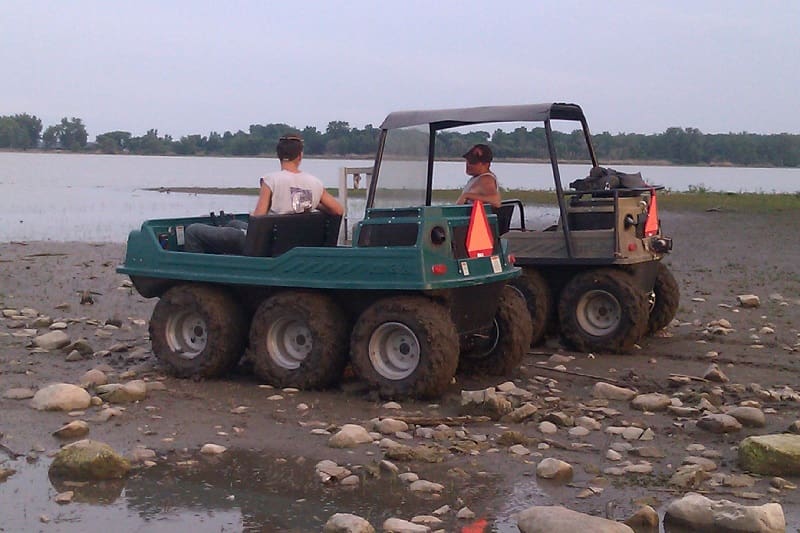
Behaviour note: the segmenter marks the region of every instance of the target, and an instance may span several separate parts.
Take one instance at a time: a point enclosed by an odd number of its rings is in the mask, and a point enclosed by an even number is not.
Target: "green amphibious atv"
[[[492,148],[498,156],[520,158],[517,169],[532,176],[552,172],[559,213],[558,223],[542,231],[526,230],[526,211],[522,201],[507,198],[497,213],[502,234],[524,275],[510,282],[525,297],[533,325],[532,345],[538,344],[548,332],[559,333],[574,348],[581,351],[627,352],[645,335],[662,329],[673,319],[679,304],[679,288],[671,272],[661,261],[672,248],[672,240],[662,234],[657,212],[656,188],[645,183],[639,174],[624,174],[599,166],[583,110],[576,104],[548,104],[501,106],[391,113],[382,125],[385,142],[380,153],[393,153],[404,158],[392,164],[392,178],[399,184],[410,175],[408,168],[418,163],[417,174],[427,177],[427,184],[419,190],[420,195],[433,189],[435,152],[447,146],[452,154],[453,129],[462,129],[471,142],[486,142],[492,131]],[[551,121],[581,125],[566,141],[554,139]],[[562,171],[589,177],[570,182],[571,190],[565,190],[561,181]],[[371,188],[367,207],[384,204],[386,196]],[[558,152],[572,159],[568,165],[559,161]],[[545,165],[523,162],[533,160],[549,161],[549,171]],[[382,169],[381,183],[387,183],[387,168]],[[416,199],[430,206],[430,195]],[[489,130],[475,135],[478,124]],[[503,172],[498,172],[498,181],[503,184]],[[503,138],[514,139],[504,147]]]
[[[411,160],[382,151],[377,156],[369,191],[370,203],[386,206],[367,208],[363,219],[354,228],[351,246],[337,245],[341,219],[318,212],[275,216],[227,215],[249,222],[243,255],[217,255],[183,252],[185,228],[191,223],[224,224],[226,215],[146,221],[129,235],[125,260],[117,271],[129,275],[137,291],[145,297],[159,297],[148,326],[154,353],[171,373],[180,377],[217,377],[232,369],[246,352],[258,377],[278,387],[320,388],[337,383],[349,362],[357,375],[385,397],[432,397],[441,394],[457,371],[499,374],[511,373],[527,351],[533,333],[524,298],[507,283],[521,274],[508,259],[505,241],[500,239],[496,216],[477,207],[454,205],[430,206],[430,180],[419,181]],[[383,130],[381,148],[394,145],[392,132]],[[469,235],[481,237],[470,242]]]

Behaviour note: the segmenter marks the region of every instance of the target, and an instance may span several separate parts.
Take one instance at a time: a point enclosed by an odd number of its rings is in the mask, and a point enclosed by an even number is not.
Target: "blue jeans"
[[[232,220],[224,226],[215,226],[197,223],[189,225],[185,230],[185,236],[184,251],[188,252],[220,254],[243,254],[247,227],[247,222],[239,220]]]

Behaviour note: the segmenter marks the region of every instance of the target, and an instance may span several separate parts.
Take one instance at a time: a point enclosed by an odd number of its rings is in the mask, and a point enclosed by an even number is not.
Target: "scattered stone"
[[[472,510],[465,506],[460,509],[456,514],[456,518],[464,520],[469,520],[475,518],[476,514]]]
[[[544,434],[555,434],[557,431],[557,426],[551,422],[547,421],[542,421],[538,427],[540,432]]]
[[[473,391],[462,390],[461,407],[462,414],[471,415],[487,416],[494,420],[500,420],[503,416],[508,414],[512,411],[513,407],[510,401],[498,394],[493,386],[483,390]]]
[[[597,382],[593,388],[592,392],[592,396],[596,398],[612,400],[628,401],[635,397],[637,393],[631,389],[620,387],[604,382]]]
[[[340,430],[329,439],[328,446],[335,448],[350,448],[355,447],[361,444],[370,443],[374,440],[364,427],[354,424],[344,424]]]
[[[69,336],[64,331],[56,330],[39,336],[34,338],[34,343],[36,346],[45,350],[54,350],[62,348],[70,343]]]
[[[89,433],[90,429],[87,422],[80,420],[73,420],[52,433],[55,436],[62,439],[71,439],[83,437]]]
[[[382,530],[387,533],[430,533],[431,529],[427,526],[422,524],[415,524],[411,522],[397,518],[388,518],[382,525]]]
[[[38,390],[31,401],[31,406],[38,410],[56,410],[69,411],[77,409],[84,409],[90,406],[91,397],[88,392],[82,388],[75,385],[63,383],[55,383]]]
[[[29,388],[13,388],[5,391],[2,397],[5,399],[20,400],[33,398],[35,394],[35,391]]]
[[[402,407],[399,403],[395,402],[386,402],[381,408],[393,410],[398,410],[402,409]]]
[[[517,444],[510,447],[509,450],[510,453],[516,455],[525,456],[523,455],[528,455],[531,453],[529,449],[524,446],[520,444]]]
[[[745,427],[766,427],[766,420],[764,412],[762,410],[755,407],[740,406],[729,410],[724,414],[726,414],[733,417]]]
[[[687,465],[680,468],[673,474],[668,482],[669,486],[677,487],[683,489],[697,489],[706,480],[711,476],[699,465]]]
[[[501,418],[503,422],[520,423],[534,415],[538,411],[538,407],[528,402],[527,402],[522,405],[508,414]]]
[[[737,302],[741,307],[746,308],[756,308],[760,306],[760,299],[757,295],[751,294],[746,294],[742,295],[737,295]]]
[[[546,458],[537,464],[536,471],[537,476],[546,479],[556,479],[562,481],[568,481],[572,479],[573,473],[573,468],[569,463],[553,458]]]
[[[55,496],[55,502],[60,505],[65,505],[71,503],[73,499],[74,495],[74,491],[66,491],[59,493]]]
[[[224,446],[211,443],[207,443],[202,446],[200,450],[200,454],[211,455],[218,455],[223,453],[228,449]]]
[[[432,528],[433,527],[441,526],[444,522],[439,518],[432,515],[419,515],[412,517],[411,522],[417,524],[421,524]]]
[[[515,515],[517,526],[521,533],[550,533],[560,531],[579,531],[597,533],[633,533],[633,529],[627,525],[611,520],[577,512],[560,506],[533,506]]]
[[[16,470],[9,468],[5,468],[0,466],[0,483],[3,482],[16,473]]]
[[[56,477],[74,480],[94,480],[117,479],[125,477],[131,468],[130,463],[116,452],[108,445],[99,441],[81,440],[63,447],[55,456],[49,468],[50,474]]]
[[[657,531],[660,523],[660,518],[658,512],[652,507],[648,505],[643,505],[629,518],[623,522],[624,524],[629,526],[635,531]]]
[[[94,367],[82,375],[79,381],[81,387],[90,388],[108,384],[108,377],[104,372]]]
[[[746,437],[739,445],[738,452],[738,462],[743,469],[756,474],[775,476],[800,476],[800,435],[784,434],[773,434]]]
[[[742,425],[735,417],[725,414],[709,414],[702,417],[697,423],[697,427],[713,433],[720,434],[736,432],[742,430]]]
[[[123,384],[109,384],[97,386],[95,390],[98,395],[105,401],[111,403],[131,403],[146,399],[147,395],[147,383],[142,380],[133,380]]]
[[[720,383],[725,383],[729,382],[729,378],[721,371],[719,367],[716,363],[712,363],[706,370],[703,376],[707,380]]]
[[[671,405],[671,398],[667,395],[659,393],[650,393],[636,396],[631,402],[631,407],[638,410],[653,412],[664,411]]]
[[[317,463],[315,467],[315,471],[321,482],[326,483],[341,481],[351,476],[352,472],[348,469],[337,464],[330,460],[324,460]]]
[[[369,522],[363,518],[353,514],[343,513],[336,513],[329,518],[323,528],[323,533],[375,533],[375,530]]]
[[[405,421],[398,420],[391,418],[384,418],[375,424],[375,429],[383,434],[392,434],[403,431],[403,432],[408,430],[408,425]]]
[[[786,531],[785,519],[781,505],[777,503],[770,503],[759,506],[747,506],[726,500],[712,500],[696,493],[689,493],[681,498],[673,501],[666,507],[664,522],[665,526],[683,526],[699,533],[722,531],[735,531],[763,533],[777,533]]]
[[[417,479],[419,480],[414,481],[409,485],[409,489],[413,492],[438,493],[444,490],[444,486],[438,483],[433,482],[421,479]]]

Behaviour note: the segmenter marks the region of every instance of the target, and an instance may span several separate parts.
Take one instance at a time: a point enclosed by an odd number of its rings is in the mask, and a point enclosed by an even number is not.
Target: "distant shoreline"
[[[274,159],[273,155],[258,155],[254,156],[242,155],[225,155],[221,154],[205,155],[184,155],[172,153],[168,154],[139,154],[121,153],[111,154],[94,151],[84,151],[76,152],[65,150],[50,150],[38,149],[18,150],[7,148],[0,148],[0,153],[14,153],[47,155],[51,154],[60,155],[136,156],[141,157],[219,158],[246,159]],[[681,167],[712,168],[720,167],[725,168],[778,168],[793,169],[799,167],[766,165],[735,165],[730,162],[717,162],[705,164],[679,164],[664,160],[611,160],[600,162],[601,166],[666,166]],[[375,157],[361,155],[347,154],[329,154],[325,155],[304,155],[304,159],[351,160],[373,162]],[[496,158],[494,162],[506,163],[537,164],[549,164],[550,160],[531,158]],[[588,164],[588,161],[580,160],[560,160],[560,164]],[[442,158],[438,161],[462,161],[462,158]]]

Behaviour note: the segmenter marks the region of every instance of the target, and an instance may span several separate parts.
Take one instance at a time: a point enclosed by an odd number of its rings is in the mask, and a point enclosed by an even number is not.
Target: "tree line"
[[[126,131],[111,131],[97,135],[94,142],[89,142],[86,127],[80,118],[62,118],[60,122],[43,129],[42,121],[34,115],[24,113],[0,117],[0,149],[24,150],[35,149],[115,154],[166,155],[272,156],[278,139],[288,133],[300,134],[304,139],[304,150],[307,155],[361,157],[375,155],[380,130],[370,124],[362,128],[351,127],[347,121],[331,121],[323,132],[312,126],[301,129],[282,123],[251,125],[247,131],[187,135],[176,139],[169,135],[159,135],[158,129],[151,129],[141,136],[135,136]],[[727,164],[750,166],[800,167],[800,134],[755,134],[749,133],[705,134],[695,128],[670,127],[662,133],[650,134],[622,133],[613,135],[607,132],[593,135],[593,142],[600,161],[662,161],[673,164]],[[511,131],[440,132],[437,138],[437,154],[446,157],[457,157],[473,144],[481,142],[490,144],[497,158],[523,158],[548,159],[544,128],[520,127]],[[556,152],[561,160],[586,160],[586,151],[582,131],[576,130],[570,133],[553,131]]]

